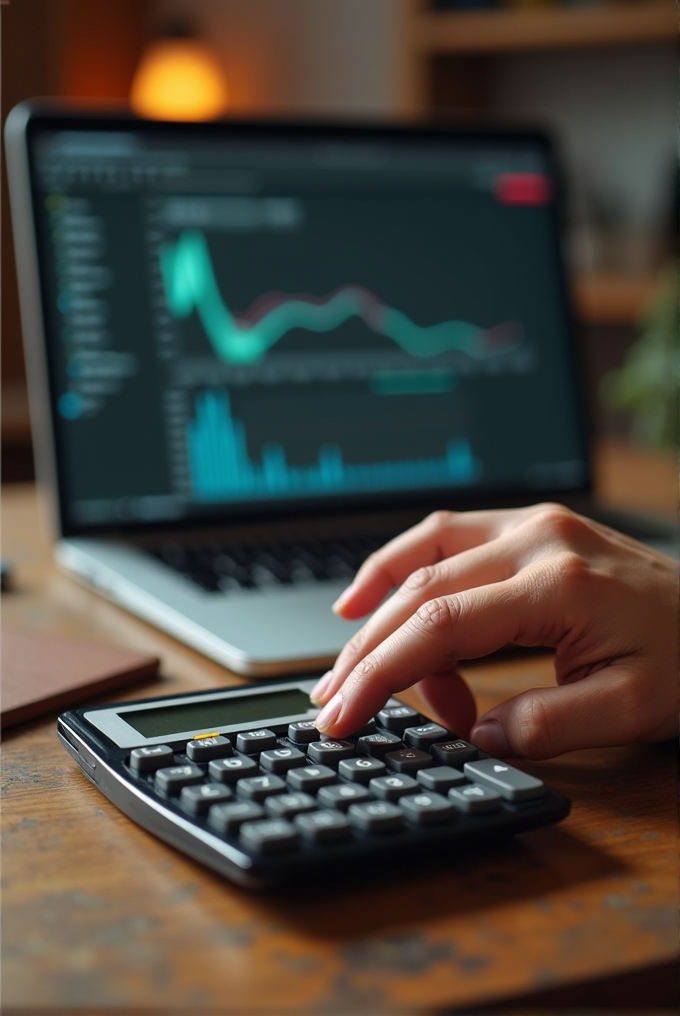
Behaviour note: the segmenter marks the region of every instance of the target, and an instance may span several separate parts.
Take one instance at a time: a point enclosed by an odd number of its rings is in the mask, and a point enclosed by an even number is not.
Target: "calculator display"
[[[259,722],[306,713],[311,709],[309,696],[296,688],[268,694],[228,697],[220,700],[202,701],[171,706],[162,706],[136,711],[126,711],[117,715],[145,737],[168,735],[252,721]]]

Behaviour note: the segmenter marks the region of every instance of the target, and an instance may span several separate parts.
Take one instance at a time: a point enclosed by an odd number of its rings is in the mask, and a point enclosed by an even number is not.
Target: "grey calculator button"
[[[318,811],[310,813],[298,815],[293,822],[299,834],[305,839],[314,843],[336,842],[348,838],[351,834],[350,823],[344,814],[336,811]]]
[[[408,775],[404,775],[390,774],[385,776],[374,778],[369,785],[369,789],[372,795],[381,799],[394,802],[404,795],[418,791],[418,785],[415,779]]]
[[[258,765],[253,760],[243,756],[235,756],[227,758],[210,761],[208,770],[211,777],[219,782],[232,784],[245,777],[255,776],[259,771]]]
[[[448,792],[448,798],[457,809],[472,814],[483,813],[498,810],[500,806],[501,798],[495,791],[477,784],[470,784],[463,786],[451,788]]]
[[[135,749],[131,752],[130,759],[130,767],[139,772],[151,772],[174,762],[174,753],[172,748],[167,745],[151,745]]]
[[[342,778],[354,783],[358,783],[366,785],[374,778],[382,775],[387,772],[387,768],[384,762],[377,759],[364,757],[351,759],[341,760],[338,767],[338,775]]]
[[[265,751],[261,753],[259,761],[261,766],[271,772],[279,774],[287,772],[290,769],[299,766],[304,765],[306,761],[306,756],[296,748],[280,744],[275,748]]]
[[[155,777],[155,784],[158,789],[166,793],[176,793],[183,787],[188,785],[201,783],[204,779],[204,775],[201,769],[191,763],[187,765],[173,766],[157,770]]]
[[[288,729],[288,738],[296,744],[308,744],[318,739],[318,733],[314,720],[299,721],[289,724]]]
[[[288,785],[293,789],[310,793],[314,793],[320,788],[337,781],[337,775],[334,770],[327,766],[321,765],[309,765],[309,766],[293,769],[288,772],[286,778]]]
[[[312,761],[329,766],[337,766],[340,760],[353,757],[357,754],[354,746],[351,742],[343,740],[331,740],[323,741],[319,740],[312,743],[308,746],[308,754]]]
[[[392,731],[400,732],[416,724],[422,722],[422,718],[418,712],[410,707],[402,704],[393,706],[389,705],[383,708],[376,716],[376,720],[378,725]]]
[[[265,802],[265,810],[269,816],[289,819],[300,813],[316,810],[316,804],[314,799],[311,795],[301,792],[286,793],[268,797]]]
[[[465,762],[472,761],[478,758],[479,752],[475,746],[462,739],[458,738],[449,741],[437,743],[432,746],[432,754],[436,760],[442,764],[449,765],[456,767],[462,767]]]
[[[205,783],[200,785],[192,785],[183,787],[180,796],[180,803],[191,813],[197,815],[208,811],[210,807],[218,803],[224,803],[234,798],[232,792],[228,787],[212,783]]]
[[[397,751],[388,753],[385,757],[385,761],[390,768],[400,773],[416,774],[419,770],[433,765],[433,761],[432,757],[429,753],[416,748],[405,748]]]
[[[209,825],[222,835],[230,835],[236,833],[243,823],[264,817],[264,811],[262,807],[254,802],[248,801],[242,801],[224,804],[216,804],[210,808],[208,818]]]
[[[209,738],[201,738],[191,741],[187,744],[186,753],[188,758],[194,762],[207,762],[213,759],[228,757],[233,755],[233,750],[230,740],[221,735],[217,735]]]
[[[317,797],[318,804],[322,807],[346,812],[351,804],[358,803],[369,800],[371,796],[367,788],[359,784],[336,784],[320,788]]]
[[[242,825],[240,831],[240,840],[243,846],[251,850],[261,853],[276,853],[289,851],[297,846],[297,837],[294,827],[287,820],[276,818],[247,822]]]
[[[260,803],[266,800],[266,798],[274,794],[285,792],[287,786],[282,779],[275,775],[262,775],[239,780],[236,785],[236,790],[239,797],[244,798]]]
[[[275,748],[277,743],[277,737],[275,733],[268,729],[262,728],[238,733],[236,743],[236,747],[238,751],[248,754],[256,753],[268,749]]]
[[[369,802],[354,804],[350,806],[348,813],[349,820],[354,827],[365,832],[376,833],[387,833],[402,829],[403,822],[402,813],[398,806],[388,801],[378,801],[374,800]]]
[[[467,782],[465,777],[462,772],[450,766],[436,766],[434,767],[420,770],[417,774],[417,782],[424,788],[444,795],[451,787],[458,786]]]
[[[424,826],[452,821],[455,817],[455,810],[452,804],[444,797],[437,793],[422,790],[418,793],[404,796],[399,800],[399,805],[407,819],[417,825]]]
[[[399,735],[388,731],[380,731],[360,737],[357,744],[357,749],[360,755],[368,755],[382,760],[388,752],[396,750],[403,746]]]
[[[545,792],[545,787],[542,781],[496,759],[486,758],[478,761],[465,764],[464,771],[470,780],[479,782],[494,789],[504,798],[511,801],[521,801],[534,799],[543,796]]]
[[[441,741],[451,740],[454,736],[450,731],[435,722],[418,726],[412,726],[405,729],[403,735],[405,742],[410,746],[424,750],[428,750],[434,744]]]

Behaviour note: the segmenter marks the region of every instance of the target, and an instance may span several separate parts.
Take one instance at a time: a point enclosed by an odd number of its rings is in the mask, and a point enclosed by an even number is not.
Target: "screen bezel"
[[[160,735],[146,737],[124,720],[124,716],[137,712],[147,711],[154,708],[163,709],[190,705],[194,702],[207,703],[248,697],[269,696],[277,693],[270,683],[258,688],[249,686],[183,695],[123,704],[83,712],[84,720],[107,737],[119,748],[126,749],[151,745],[190,741],[197,734],[213,733],[228,734],[240,730],[282,725],[298,721],[315,719],[320,710],[310,703],[307,711],[279,716],[262,716],[252,722],[242,720],[232,724],[220,724]],[[308,697],[316,682],[315,678],[307,680],[282,683],[278,689],[282,694],[297,689]]]
[[[301,121],[225,120],[202,123],[182,123],[145,121],[128,114],[79,112],[30,107],[24,129],[38,270],[42,324],[44,375],[39,388],[49,391],[49,412],[40,414],[44,419],[36,442],[53,452],[36,456],[38,461],[55,460],[48,472],[49,487],[53,487],[60,536],[127,535],[258,521],[263,523],[277,519],[349,515],[364,512],[421,508],[424,513],[436,507],[466,508],[560,498],[571,498],[592,492],[592,481],[579,358],[562,248],[564,187],[551,140],[546,133],[535,130],[426,124],[410,125]],[[37,227],[36,210],[40,195],[36,177],[35,146],[42,133],[56,130],[109,132],[122,131],[159,136],[172,130],[189,145],[193,139],[231,136],[265,140],[314,140],[332,142],[374,139],[415,143],[428,138],[509,146],[531,144],[542,149],[555,194],[549,208],[555,239],[554,250],[562,315],[569,340],[567,354],[576,433],[580,456],[585,466],[582,484],[574,488],[536,491],[525,485],[510,488],[481,483],[470,486],[320,496],[303,500],[288,498],[275,502],[257,501],[195,505],[189,515],[161,521],[130,520],[113,523],[74,524],[70,519],[65,484],[65,452],[57,420],[54,384],[56,347],[50,319],[42,312],[47,300],[47,254]]]

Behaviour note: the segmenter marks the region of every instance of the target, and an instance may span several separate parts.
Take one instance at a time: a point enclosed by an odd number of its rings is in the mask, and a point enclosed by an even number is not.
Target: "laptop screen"
[[[409,129],[231,124],[203,126],[37,117],[29,134],[63,522],[71,530],[205,517],[240,517],[312,507],[403,504],[426,496],[450,505],[493,495],[582,489],[587,478],[557,232],[556,185],[548,145],[539,136]]]

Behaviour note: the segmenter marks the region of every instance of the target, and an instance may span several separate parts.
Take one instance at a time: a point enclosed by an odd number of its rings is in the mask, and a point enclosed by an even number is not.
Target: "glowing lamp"
[[[173,120],[209,120],[224,114],[228,104],[228,88],[219,62],[206,44],[191,36],[176,34],[155,39],[144,51],[132,83],[130,102],[135,113],[146,118]]]

